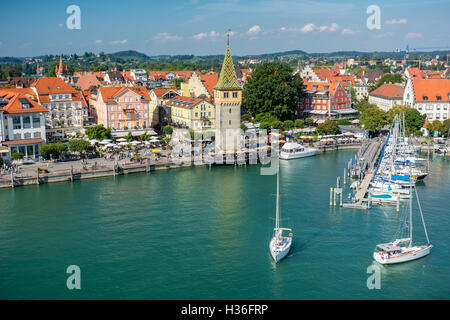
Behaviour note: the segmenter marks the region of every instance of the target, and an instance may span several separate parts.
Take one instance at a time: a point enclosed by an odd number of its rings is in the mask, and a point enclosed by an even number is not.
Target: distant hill
[[[130,50],[126,51],[122,51],[114,53],[108,54],[107,55],[107,56],[124,59],[143,60],[148,60],[150,57],[145,54],[133,50]]]

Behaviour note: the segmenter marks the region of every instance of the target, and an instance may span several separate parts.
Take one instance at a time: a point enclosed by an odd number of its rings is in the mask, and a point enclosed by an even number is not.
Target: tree
[[[430,133],[432,136],[436,130],[437,131],[440,132],[443,126],[443,122],[442,124],[439,120],[434,120],[433,122],[428,124],[426,127],[426,128]]]
[[[390,109],[387,113],[387,122],[392,124],[395,115],[400,115],[403,113],[405,114],[406,130],[408,134],[414,133],[418,131],[422,128],[424,124],[426,119],[426,115],[422,114],[417,110],[407,105],[396,105]]]
[[[150,135],[146,132],[144,132],[144,133],[140,135],[141,142],[142,141],[146,141],[150,140]]]
[[[306,124],[304,125],[311,126],[314,124],[314,120],[311,118],[306,118],[304,122]]]
[[[243,105],[248,112],[253,116],[262,113],[270,113],[282,121],[295,118],[295,111],[302,96],[303,96],[305,87],[301,79],[298,74],[293,75],[292,69],[287,64],[277,61],[260,64],[256,67],[252,73],[252,77],[249,78],[243,90]]]
[[[81,154],[83,154],[93,149],[92,145],[88,142],[90,141],[82,140],[70,140],[69,143],[69,150],[73,152],[77,152]]]
[[[170,126],[165,126],[163,129],[163,130],[166,136],[167,135],[171,135],[173,132],[173,128]]]
[[[285,120],[283,123],[283,127],[288,130],[289,130],[294,127],[294,121],[290,120]]]
[[[259,129],[264,130],[270,130],[271,128],[271,123],[269,122],[263,122],[262,124],[261,122]]]
[[[12,154],[12,157],[13,159],[19,161],[17,160],[22,160],[24,158],[24,154],[20,152],[16,152]]]
[[[240,127],[243,132],[245,132],[249,129],[247,127],[243,122],[242,124],[241,122]]]
[[[405,81],[402,75],[400,74],[384,74],[379,80],[373,84],[370,85],[368,89],[369,93],[376,89],[382,85],[386,83],[393,83],[391,84],[400,83],[404,83]]]
[[[271,122],[276,120],[280,120],[278,118],[269,112],[265,112],[267,113],[261,113],[257,114],[255,118],[255,122],[259,123],[266,122]]]
[[[61,142],[57,142],[59,143],[46,144],[41,146],[39,150],[40,154],[45,155],[52,157],[57,157],[61,154],[65,152],[67,150],[67,146],[63,143]]]
[[[361,113],[370,108],[376,108],[378,107],[374,104],[369,103],[367,98],[365,98],[361,100],[354,105],[354,108],[360,112]]]
[[[125,138],[128,142],[132,142],[134,139],[134,138],[131,132],[129,132]]]
[[[372,135],[377,134],[378,134],[383,126],[388,123],[386,119],[386,113],[382,110],[377,107],[371,107],[362,112],[359,117],[360,123],[360,125],[364,125],[364,128],[369,131]]]
[[[295,127],[298,128],[304,128],[304,126],[305,122],[301,119],[296,119],[294,123]]]
[[[86,130],[85,133],[89,138],[90,139],[102,140],[107,139],[111,139],[112,137],[110,128],[106,128],[102,125],[97,125],[92,127],[91,127]]]
[[[241,117],[242,122],[243,121],[247,121],[249,122],[253,120],[252,116],[246,113],[247,114],[243,114]]]
[[[281,128],[282,124],[283,124],[282,122],[278,120],[275,120],[270,123],[271,124],[271,128],[277,129]]]
[[[448,136],[450,131],[450,119],[448,119],[444,121],[442,127],[441,125],[440,131],[439,133],[443,136]]]
[[[318,125],[316,129],[316,132],[321,135],[334,134],[339,134],[340,132],[339,126],[338,125],[336,121],[330,120],[326,120],[326,121]]]

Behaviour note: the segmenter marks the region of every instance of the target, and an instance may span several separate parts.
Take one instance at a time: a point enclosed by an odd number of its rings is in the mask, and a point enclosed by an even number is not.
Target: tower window
[[[233,98],[238,98],[238,92],[233,92],[232,95]]]
[[[229,120],[229,125],[231,125],[231,120]]]
[[[229,93],[228,92],[224,92],[224,96],[222,97],[226,98],[229,98]]]
[[[232,109],[230,107],[229,111],[230,115],[232,113]]]

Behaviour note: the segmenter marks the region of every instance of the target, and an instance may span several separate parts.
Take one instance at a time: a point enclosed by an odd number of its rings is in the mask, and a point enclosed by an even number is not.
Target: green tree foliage
[[[434,120],[433,122],[428,124],[426,127],[426,129],[431,133],[429,134],[433,135],[435,131],[441,132],[443,125],[439,120]]]
[[[87,129],[85,133],[89,138],[90,139],[102,140],[107,139],[111,139],[112,137],[110,128],[106,128],[102,125],[97,125]]]
[[[357,110],[361,113],[370,108],[376,108],[378,107],[374,104],[369,103],[367,97],[354,104],[354,108]]]
[[[146,141],[150,140],[151,137],[150,136],[147,132],[144,132],[144,133],[140,135],[141,142],[142,141]]]
[[[304,128],[305,123],[304,120],[300,119],[296,119],[294,123],[296,129],[297,128]]]
[[[89,141],[83,140],[77,139],[79,140],[70,140],[69,143],[69,150],[73,152],[79,152],[77,153],[83,154],[87,152],[92,150],[93,148]]]
[[[63,143],[61,142],[57,142],[59,143],[54,143],[42,145],[39,150],[40,154],[49,156],[53,158],[55,158],[66,151],[67,150],[67,146]]]
[[[401,116],[403,112],[405,115],[406,128],[407,134],[415,133],[422,128],[425,122],[426,115],[421,115],[419,111],[406,105],[396,105],[387,112],[387,121],[389,124],[392,123],[394,118],[397,114]]]
[[[249,122],[253,120],[253,117],[249,114],[245,113],[247,114],[243,114],[241,117],[242,122],[243,121],[247,121]]]
[[[242,124],[241,122],[240,127],[243,132],[245,132],[249,129],[247,127],[243,122]]]
[[[165,126],[163,129],[163,130],[166,136],[167,135],[171,135],[173,132],[173,128],[170,126]]]
[[[267,130],[271,129],[271,123],[269,122],[262,122],[261,124],[260,122],[260,126],[259,129],[263,130]]]
[[[12,154],[12,158],[15,160],[22,160],[24,158],[24,154],[20,152],[16,152]]]
[[[285,120],[283,123],[283,127],[288,130],[289,130],[294,127],[294,121],[290,120]]]
[[[326,121],[318,125],[316,129],[316,132],[321,135],[338,134],[340,133],[340,130],[338,125],[336,121],[330,120],[326,120]]]
[[[388,123],[386,119],[386,113],[382,110],[377,107],[369,107],[360,114],[359,118],[361,127],[364,124],[364,129],[368,130],[372,135],[378,134],[383,126]]]
[[[132,142],[134,139],[134,138],[131,132],[129,132],[125,138],[128,142]]]
[[[448,119],[444,121],[443,124],[440,129],[440,132],[439,132],[441,135],[446,137],[449,136],[450,130],[450,119]]]
[[[304,121],[305,125],[308,126],[312,126],[314,124],[314,120],[311,118],[306,118]]]
[[[279,119],[271,113],[269,112],[264,112],[266,113],[261,113],[257,114],[255,118],[255,122],[260,123],[267,122],[271,122]]]
[[[282,121],[296,118],[294,112],[297,107],[301,97],[303,96],[305,86],[298,74],[292,75],[292,69],[286,64],[278,61],[264,63],[256,67],[248,81],[244,87],[243,94],[243,105],[250,114],[254,116],[260,113],[270,113]]]
[[[272,128],[277,129],[281,128],[283,124],[282,122],[278,120],[275,120],[270,123]]]
[[[369,93],[376,89],[382,85],[386,83],[393,83],[391,84],[400,83],[404,83],[405,81],[402,75],[400,74],[384,74],[379,80],[373,84],[370,85],[368,89]]]

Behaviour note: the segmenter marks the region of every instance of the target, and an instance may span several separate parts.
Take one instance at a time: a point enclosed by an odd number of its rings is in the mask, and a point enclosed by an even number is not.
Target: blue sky
[[[0,36],[0,56],[33,56],[45,54],[81,54],[87,51],[108,53],[124,50],[136,50],[149,55],[170,54],[194,54],[199,55],[224,54],[226,40],[225,33],[231,28],[231,47],[233,55],[257,54],[299,49],[308,52],[328,52],[346,50],[371,51],[391,51],[408,46],[416,48],[450,46],[450,0],[388,0],[346,0],[342,1],[330,0],[325,1],[277,0],[120,0],[99,1],[95,0],[42,0],[2,3],[2,32]],[[67,15],[66,8],[73,3],[81,8],[81,30],[69,30],[66,26]],[[368,5],[378,5],[381,10],[381,30],[369,30],[365,24],[369,16],[366,12]]]

